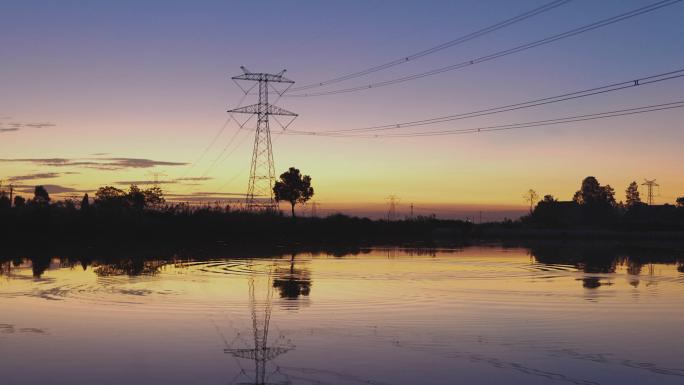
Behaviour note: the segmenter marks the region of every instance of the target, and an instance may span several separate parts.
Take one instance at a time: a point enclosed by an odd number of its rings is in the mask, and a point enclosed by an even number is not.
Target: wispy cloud
[[[200,203],[205,202],[228,201],[242,200],[245,196],[245,193],[229,192],[195,192],[193,193],[184,194],[164,193],[167,200],[171,202],[185,202]]]
[[[17,131],[23,128],[36,128],[53,127],[57,125],[50,122],[37,122],[33,123],[23,122],[9,122],[7,123],[0,121],[0,133],[8,132]],[[0,120],[6,120],[11,119],[10,117],[0,117]]]
[[[25,175],[13,176],[7,179],[10,181],[21,181],[36,180],[56,178],[62,175],[64,173],[50,172],[44,173],[38,173]]]
[[[214,179],[214,178],[204,176],[206,177],[186,177],[174,179],[177,181],[205,181]]]
[[[187,163],[181,162],[158,161],[154,160],[137,158],[106,158],[105,161],[108,161],[115,165],[121,166],[123,168],[149,168],[157,166],[180,166],[187,165]]]
[[[141,158],[127,158],[119,157],[117,158],[77,158],[73,159],[63,158],[28,158],[6,159],[0,159],[0,162],[6,162],[29,163],[45,166],[60,167],[72,167],[89,168],[101,170],[116,170],[142,168],[150,168],[158,166],[182,166],[188,164],[183,162],[160,161]]]
[[[180,178],[165,180],[134,180],[116,181],[112,183],[122,185],[129,185],[133,184],[138,185],[169,184],[181,184],[187,186],[196,185],[200,184],[186,183],[187,182],[206,181],[214,179],[211,177],[184,177]]]
[[[160,181],[148,180],[132,180],[130,181],[117,181],[113,182],[113,184],[120,185],[143,185],[164,184],[172,184],[176,182],[168,180],[167,181],[159,180]]]
[[[51,194],[77,193],[86,193],[94,191],[94,189],[78,189],[60,185],[52,184],[43,184],[42,186]],[[35,187],[27,186],[21,186],[16,190],[21,193],[33,194]]]

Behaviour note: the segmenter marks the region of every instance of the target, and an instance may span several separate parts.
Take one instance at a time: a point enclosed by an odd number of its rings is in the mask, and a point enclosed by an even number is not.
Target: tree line
[[[684,227],[684,197],[677,198],[675,204],[649,205],[642,201],[636,180],[632,182],[625,188],[625,199],[617,202],[615,189],[608,184],[602,186],[596,177],[588,176],[582,181],[579,189],[575,193],[571,201],[560,201],[551,195],[545,195],[536,205],[532,205],[530,214],[522,218],[521,222],[531,225],[543,227],[571,227],[575,226],[608,227],[641,227],[655,230],[680,228]],[[524,195],[528,202],[535,195],[529,192]]]

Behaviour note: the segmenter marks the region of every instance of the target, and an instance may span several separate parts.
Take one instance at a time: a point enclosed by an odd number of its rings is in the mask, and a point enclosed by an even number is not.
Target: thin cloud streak
[[[95,191],[94,189],[78,189],[60,185],[52,184],[43,184],[42,186],[47,190],[49,194],[79,193],[89,193]],[[25,186],[22,185],[18,187],[16,191],[22,193],[29,194],[33,194],[35,187]]]
[[[55,127],[56,124],[49,122],[25,123],[27,122],[11,122],[7,123],[3,122],[0,122],[0,133],[11,132],[18,131],[23,128],[34,128]],[[11,117],[1,117],[0,120],[6,120],[11,119]]]
[[[140,185],[166,184],[172,184],[193,185],[200,185],[198,184],[185,183],[183,182],[206,181],[211,180],[215,178],[209,177],[186,177],[184,178],[179,178],[167,180],[141,180],[121,181],[117,181],[113,182],[114,184],[125,185],[133,185],[131,184]]]
[[[14,176],[7,179],[10,181],[25,181],[32,180],[49,179],[56,178],[64,174],[63,173],[51,172],[47,172],[45,173],[39,173],[24,175]]]
[[[0,159],[0,162],[30,163],[44,166],[63,167],[75,167],[88,168],[102,170],[117,170],[143,168],[150,168],[158,166],[183,166],[188,164],[184,162],[178,162],[162,161],[140,158],[127,158],[119,157],[117,158],[77,158],[73,159],[63,158],[28,158],[6,159]]]
[[[148,180],[134,180],[130,181],[117,181],[113,182],[113,184],[122,185],[144,185],[163,184],[172,184],[176,182],[174,181],[166,181],[158,180],[160,181]]]

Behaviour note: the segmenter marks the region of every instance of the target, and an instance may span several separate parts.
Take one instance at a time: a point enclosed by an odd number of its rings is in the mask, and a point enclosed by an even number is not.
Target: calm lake
[[[258,258],[243,256],[130,258],[111,262],[106,259],[50,256],[0,258],[0,383],[4,385],[37,384],[396,384],[684,384],[684,259],[666,251],[630,251],[551,244],[535,248],[470,247],[461,249],[370,249],[347,255],[303,254]]]

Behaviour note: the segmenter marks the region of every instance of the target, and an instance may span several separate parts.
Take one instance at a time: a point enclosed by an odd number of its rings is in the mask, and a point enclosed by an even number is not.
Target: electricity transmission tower
[[[10,206],[14,205],[13,204],[13,203],[14,184],[10,183],[8,187],[9,187],[9,192]]]
[[[151,172],[147,174],[153,177],[153,186],[155,187],[159,187],[160,177],[164,177],[168,175],[167,174],[163,172]]]
[[[659,184],[657,184],[655,179],[652,180],[644,179],[644,183],[642,183],[642,186],[647,186],[647,201],[648,205],[653,205],[654,201],[654,187],[659,187]]]
[[[398,204],[399,198],[395,195],[391,195],[386,198],[389,202],[389,206],[387,216],[387,220],[390,221],[396,220],[396,205]]]
[[[246,201],[247,210],[263,209],[268,210],[275,210],[276,204],[273,195],[273,187],[275,183],[275,175],[269,119],[270,116],[279,115],[292,117],[291,123],[298,115],[269,103],[269,88],[282,96],[295,81],[283,77],[285,70],[275,74],[249,72],[245,67],[241,67],[243,74],[231,78],[247,94],[258,84],[258,103],[229,110],[228,113],[243,113],[257,116],[257,125],[255,134]],[[257,82],[255,86],[246,90],[239,85],[238,80]],[[282,91],[278,91],[272,83],[284,83],[287,87]],[[283,127],[285,129],[289,124]]]
[[[253,361],[254,365],[254,377],[249,379],[251,382],[242,382],[238,384],[252,384],[256,385],[277,384],[287,384],[290,382],[271,382],[266,369],[268,362],[273,360],[277,357],[295,348],[289,341],[283,341],[282,337],[273,342],[269,347],[269,327],[272,309],[272,300],[273,290],[270,275],[266,283],[267,287],[266,297],[264,301],[257,301],[255,291],[255,274],[253,271],[248,279],[249,291],[249,299],[252,322],[252,327],[253,347],[235,348],[228,346],[224,351],[225,354],[229,354],[235,357]]]

